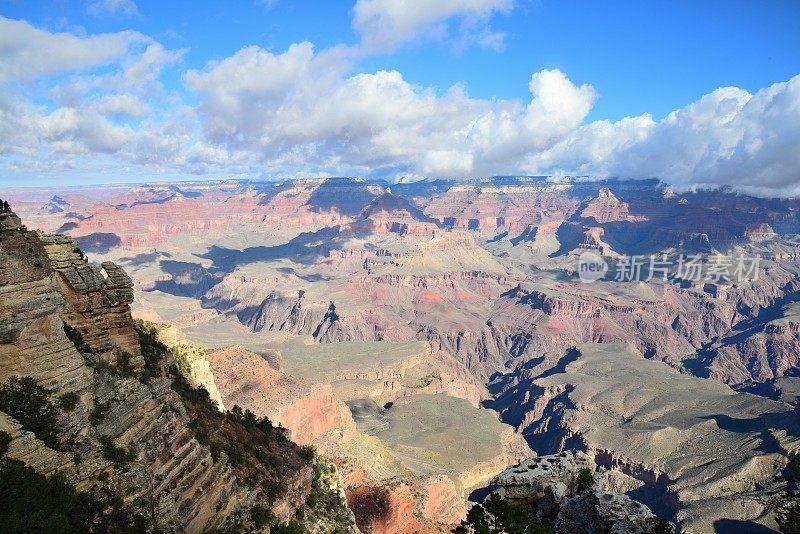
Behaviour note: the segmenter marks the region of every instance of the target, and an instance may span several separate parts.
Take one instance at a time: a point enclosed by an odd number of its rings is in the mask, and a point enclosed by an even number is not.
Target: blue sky
[[[686,147],[666,145],[677,125],[662,121],[670,112],[683,110],[685,122],[698,120],[706,127],[714,121],[690,105],[726,86],[741,91],[713,97],[733,104],[749,121],[779,96],[758,92],[800,75],[800,2],[592,2],[537,0],[418,0],[398,9],[386,0],[312,2],[306,1],[157,2],[144,0],[0,1],[0,16],[29,23],[0,54],[17,47],[49,46],[32,29],[85,41],[104,33],[126,42],[115,58],[66,58],[62,69],[48,67],[15,79],[12,71],[0,89],[8,102],[24,99],[36,116],[20,122],[41,123],[28,137],[0,140],[0,183],[57,183],[69,181],[129,181],[132,177],[283,177],[310,174],[353,174],[411,178],[532,172],[571,172],[662,177],[683,186],[723,183],[722,172],[737,162],[752,175],[729,178],[733,184],[756,189],[764,180],[751,174],[756,166],[795,172],[794,160],[754,160],[749,134],[775,130],[775,124],[743,126],[740,133],[715,132],[721,167],[708,170],[707,157]],[[118,85],[97,80],[123,70],[155,43],[163,56],[145,82]],[[370,109],[354,108],[350,117],[336,117],[308,108],[340,91],[342,98],[364,98],[364,91],[391,99]],[[64,123],[67,109],[82,117],[91,109],[93,125],[110,128],[106,138],[119,137],[119,143],[94,143],[79,137],[91,127]],[[96,105],[101,98],[136,98],[146,112],[107,112]],[[212,62],[230,62],[229,77],[245,68],[256,79],[223,90],[218,86],[228,81]],[[564,76],[540,75],[540,86],[555,100],[530,111],[532,74],[546,72]],[[276,128],[285,117],[307,117],[318,124],[281,138]],[[172,146],[158,157],[133,153],[148,139],[149,149],[162,150],[151,143],[183,128]],[[664,149],[690,161],[683,167],[670,169],[647,152]],[[291,108],[313,80],[333,76],[319,95],[303,94],[303,105]],[[257,109],[276,130],[249,125],[246,109]],[[285,55],[293,43],[313,42],[313,55]],[[257,80],[281,79],[288,71],[294,76],[292,84],[269,88]],[[477,140],[472,131],[445,141],[449,134],[477,124],[486,124]],[[652,145],[619,155],[620,147],[645,141]],[[775,179],[775,189],[783,191],[799,177]],[[392,124],[401,124],[413,137],[400,139]],[[375,77],[383,71],[399,73],[400,80]],[[399,100],[404,105],[387,118],[385,110]],[[796,131],[780,131],[783,143],[788,145]],[[464,96],[447,99],[455,84]],[[330,101],[328,107],[351,109],[339,101]],[[242,49],[252,45],[252,56],[243,58]],[[451,115],[467,116],[467,127]],[[783,91],[794,97],[792,82]],[[612,131],[599,132],[606,120]],[[23,59],[9,56],[9,65]],[[641,117],[634,125],[626,117]],[[239,112],[240,122],[228,120]]]

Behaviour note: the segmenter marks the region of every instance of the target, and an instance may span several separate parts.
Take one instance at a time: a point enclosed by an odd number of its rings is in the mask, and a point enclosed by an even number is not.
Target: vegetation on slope
[[[0,532],[26,532],[81,533],[90,531],[89,520],[92,515],[90,502],[85,494],[77,493],[74,487],[68,483],[62,473],[56,473],[47,477],[38,473],[21,461],[5,458],[0,461],[0,505]]]
[[[260,490],[261,500],[236,527],[241,530],[270,527],[272,532],[293,534],[305,532],[304,519],[324,519],[334,532],[349,526],[349,512],[331,480],[335,475],[335,467],[315,455],[314,447],[301,447],[289,440],[284,429],[273,426],[271,422],[237,406],[227,413],[220,412],[205,389],[192,387],[176,364],[175,356],[157,337],[158,331],[155,325],[137,320],[136,327],[146,368],[139,378],[144,382],[156,376],[172,377],[172,388],[182,399],[196,440],[209,448],[213,459],[218,462],[224,454],[240,483]],[[4,457],[13,438],[6,431],[0,434],[0,532],[43,532],[66,533],[106,530],[131,532],[144,530],[147,520],[140,516],[129,517],[118,501],[107,503],[96,502],[89,494],[77,492],[61,472],[45,477],[21,461]],[[24,430],[32,432],[49,446],[55,448],[59,446],[59,410],[67,414],[76,408],[79,398],[74,392],[55,397],[57,406],[51,402],[49,392],[31,377],[12,376],[5,384],[0,385],[0,409],[20,422]],[[309,470],[304,501],[288,524],[279,524],[270,507],[289,492],[288,481],[297,480],[302,470]],[[136,450],[121,447],[110,436],[102,435],[98,439],[102,454],[121,468],[137,460]],[[119,376],[130,376],[130,360],[123,351],[118,351],[116,365],[95,369]],[[96,426],[104,420],[109,408],[108,403],[96,403],[89,415],[90,422]],[[89,352],[76,330],[69,329],[74,343]]]
[[[585,467],[579,470],[577,478],[577,492],[580,493],[587,491],[593,487],[595,483],[595,478],[592,469]]]
[[[270,525],[273,532],[306,532],[301,522],[306,515],[326,519],[334,530],[349,523],[348,512],[340,495],[332,489],[329,478],[336,470],[323,459],[317,457],[313,447],[300,447],[289,439],[285,429],[274,426],[267,417],[259,417],[235,404],[229,412],[221,413],[204,388],[193,388],[183,373],[188,371],[178,364],[182,350],[175,352],[158,340],[158,327],[145,321],[136,321],[136,329],[139,336],[141,352],[145,360],[145,373],[160,374],[165,371],[172,379],[172,388],[182,399],[196,440],[209,448],[213,459],[217,461],[225,454],[235,475],[241,483],[260,490],[265,504],[270,505],[288,494],[287,481],[294,480],[303,469],[313,469],[313,479],[308,497],[294,519],[285,525],[279,525],[268,506],[257,505],[251,510],[250,520],[258,529]]]
[[[451,532],[455,534],[497,534],[501,533],[510,534],[547,534],[551,531],[540,522],[532,505],[528,503],[516,503],[502,498],[495,493],[491,495],[483,505],[477,504],[470,509],[465,520]]]
[[[9,445],[12,440],[12,436],[8,433],[0,430],[0,458],[5,455],[8,449]]]
[[[0,388],[0,410],[14,417],[22,426],[24,430],[32,432],[48,446],[55,449],[59,447],[59,433],[58,412],[55,406],[50,402],[47,390],[30,377],[11,376]]]
[[[91,348],[84,340],[82,335],[79,331],[68,324],[64,322],[64,331],[67,337],[73,344],[78,352],[82,354],[91,352]]]

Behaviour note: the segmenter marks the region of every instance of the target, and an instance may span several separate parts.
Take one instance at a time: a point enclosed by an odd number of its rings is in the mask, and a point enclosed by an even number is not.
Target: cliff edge
[[[291,442],[282,429],[235,406],[229,413],[219,412],[205,390],[192,388],[175,365],[170,352],[145,323],[135,324],[130,314],[133,284],[123,269],[108,261],[99,270],[89,263],[75,241],[65,236],[43,234],[28,230],[14,213],[0,213],[0,446],[0,469],[33,477],[56,475],[77,493],[80,512],[67,514],[70,527],[77,531],[107,529],[177,532],[231,531],[268,531],[279,524],[297,523],[310,532],[355,532],[352,514],[346,507],[335,469],[308,449]]]

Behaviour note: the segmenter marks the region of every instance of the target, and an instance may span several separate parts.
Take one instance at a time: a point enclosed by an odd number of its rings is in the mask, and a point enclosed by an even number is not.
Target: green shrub
[[[316,454],[316,448],[312,445],[303,445],[300,449],[300,456],[305,462],[310,463],[314,458]]]
[[[12,436],[8,433],[0,430],[0,459],[8,451],[9,445],[12,440]]]
[[[115,352],[116,362],[116,374],[123,377],[132,377],[136,375],[135,368],[131,361],[131,354],[126,351],[120,350]]]
[[[594,486],[595,482],[593,472],[590,468],[586,467],[581,469],[578,473],[577,482],[577,492],[582,493],[588,490]]]
[[[205,356],[205,352],[203,348],[192,343],[182,343],[171,347],[169,349],[173,356],[177,367],[184,374],[189,374],[191,371],[191,361],[196,360]]]
[[[658,518],[654,527],[652,534],[673,534],[674,530],[672,524],[667,520],[663,518]]]
[[[41,386],[31,377],[24,377],[12,376],[4,385],[0,386],[0,410],[14,417],[22,426],[26,430],[32,432],[47,445],[52,448],[59,448],[58,436],[60,429],[58,421],[58,412],[54,405],[50,402],[47,390]]]
[[[785,473],[786,488],[784,498],[776,513],[777,521],[781,528],[781,532],[785,534],[800,534],[800,491],[798,491],[798,485],[800,485],[800,453],[790,455],[788,464]]]
[[[220,455],[222,451],[221,447],[218,443],[214,442],[210,444],[210,452],[211,456],[214,461],[218,461],[220,459]]]
[[[292,519],[288,524],[284,525],[278,524],[271,528],[271,532],[275,534],[304,534],[308,531],[299,523]]]
[[[142,377],[145,381],[148,377],[157,376],[161,375],[159,366],[165,355],[169,352],[166,346],[158,340],[158,328],[152,323],[138,319],[134,319],[134,326],[139,338],[140,351],[143,357],[145,364],[145,371]]]
[[[96,402],[94,407],[89,415],[89,420],[92,425],[96,426],[100,424],[104,421],[107,414],[110,408],[110,402]]]
[[[417,385],[411,386],[417,388],[424,388],[428,386],[436,380],[441,381],[441,377],[435,374],[433,375],[427,375],[420,377]]]
[[[458,534],[465,534],[470,532],[488,534],[547,534],[551,531],[544,526],[536,516],[535,510],[530,503],[513,503],[500,497],[496,494],[492,494],[483,505],[476,505],[471,508],[465,520],[451,532]]]
[[[59,402],[61,408],[64,413],[70,413],[76,409],[79,398],[77,394],[73,392],[69,392],[64,394],[60,397]]]
[[[102,448],[102,452],[104,457],[118,464],[124,464],[127,460],[127,451],[117,445],[112,437],[105,435],[101,435],[98,440]]]
[[[50,532],[67,534],[89,532],[90,501],[86,495],[77,493],[74,487],[67,482],[65,476],[60,473],[45,477],[20,461],[5,458],[0,461],[0,532]]]
[[[256,528],[261,529],[272,524],[276,519],[273,513],[270,509],[260,505],[256,505],[251,510],[251,520]]]
[[[263,480],[261,485],[266,501],[271,504],[275,502],[286,494],[288,490],[288,488],[284,482],[280,481],[275,481]]]

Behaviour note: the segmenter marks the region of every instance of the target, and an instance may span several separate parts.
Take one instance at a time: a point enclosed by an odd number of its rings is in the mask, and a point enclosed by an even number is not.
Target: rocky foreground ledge
[[[673,533],[672,523],[655,516],[647,506],[632,499],[619,491],[620,481],[613,479],[614,474],[596,465],[590,457],[581,451],[565,451],[558,454],[530,458],[505,470],[491,481],[495,493],[508,500],[526,502],[534,505],[537,517],[556,534],[614,533],[618,534]]]

